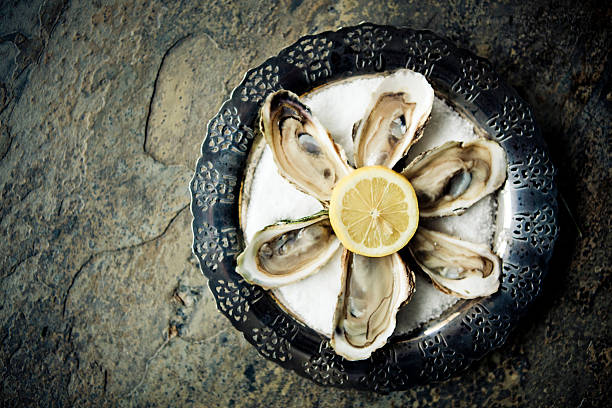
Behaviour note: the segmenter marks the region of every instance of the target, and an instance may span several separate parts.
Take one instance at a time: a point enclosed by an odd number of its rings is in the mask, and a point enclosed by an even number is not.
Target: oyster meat
[[[497,143],[491,140],[482,139],[469,142],[448,142],[438,147],[423,153],[416,158],[401,172],[411,183],[418,197],[420,216],[427,217],[454,215],[459,215],[480,199],[498,189],[506,179],[506,158],[504,149]]]
[[[273,224],[258,232],[237,259],[237,271],[248,281],[267,289],[289,284],[301,280],[319,270],[333,255],[338,250],[340,243],[334,234],[326,211],[311,216],[298,220]]]
[[[434,93],[432,88],[423,75],[410,71],[400,72],[385,79],[374,93],[365,118],[355,124],[354,128],[355,160],[357,167],[376,165],[386,166],[392,168],[406,153],[410,146],[418,140],[431,112]]]
[[[357,255],[345,250],[343,257],[343,287],[339,297],[334,319],[335,328],[332,334],[331,343],[336,353],[350,360],[362,360],[368,358],[372,352],[386,344],[387,340],[395,329],[397,309],[412,295],[414,288],[414,276],[412,271],[408,270],[400,257],[397,253],[384,257],[374,258]]]
[[[329,134],[319,121],[311,113],[308,107],[301,103],[297,95],[289,91],[283,90],[271,94],[267,97],[262,108],[260,126],[268,145],[271,149],[280,174],[290,181],[300,190],[315,197],[323,202],[329,201],[333,187],[339,179],[350,172],[351,168],[347,163],[341,150],[333,141]]]
[[[419,227],[409,244],[409,249],[418,265],[431,279],[434,285],[443,292],[467,299],[491,295],[499,289],[500,263],[498,257],[485,245],[468,242],[449,235]]]

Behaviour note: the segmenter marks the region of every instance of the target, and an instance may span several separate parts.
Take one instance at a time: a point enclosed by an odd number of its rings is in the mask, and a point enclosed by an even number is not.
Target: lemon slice
[[[332,193],[329,210],[330,221],[336,235],[347,249],[358,254],[371,257],[381,257],[394,253],[406,245],[417,229],[419,216],[417,199],[413,187],[405,177],[388,168],[380,166],[370,166],[360,168],[343,177],[335,186]]]

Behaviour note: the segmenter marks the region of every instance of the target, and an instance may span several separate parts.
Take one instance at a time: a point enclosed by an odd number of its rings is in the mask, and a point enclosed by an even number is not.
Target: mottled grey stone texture
[[[392,2],[315,0],[275,2],[227,1],[170,3],[166,2],[94,1],[29,0],[0,3],[0,361],[2,406],[276,406],[287,407],[444,406],[461,407],[494,406],[605,406],[612,386],[611,267],[611,107],[610,6],[604,2],[482,2],[476,1]],[[217,310],[190,250],[191,238],[188,185],[207,123],[246,71],[304,35],[365,21],[430,29],[489,59],[498,71],[532,106],[559,170],[558,182],[562,196],[561,235],[543,295],[504,346],[450,381],[386,395],[322,388],[262,358]]]

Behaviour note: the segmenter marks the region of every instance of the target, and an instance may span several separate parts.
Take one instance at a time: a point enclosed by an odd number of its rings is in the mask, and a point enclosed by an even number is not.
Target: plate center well
[[[280,220],[295,219],[313,214],[323,208],[319,201],[299,191],[279,174],[270,149],[266,146],[259,149],[259,154],[251,155],[249,166],[253,170],[245,172],[251,180],[246,180],[243,195],[241,223],[246,241],[249,242],[257,231]],[[352,128],[354,123],[364,117],[373,92],[385,77],[384,75],[364,75],[326,85],[302,96],[302,100],[327,129],[336,143],[342,146],[350,161],[353,154]],[[299,282],[274,289],[272,293],[286,311],[308,326],[327,337],[331,336],[335,307],[340,288],[340,251],[319,272]],[[495,228],[496,196],[487,196],[460,216],[426,220],[421,219],[420,224],[476,243],[492,243]],[[460,115],[443,99],[435,96],[429,124],[425,127],[423,137],[409,150],[408,159],[414,158],[420,153],[449,141],[469,141],[478,138],[472,123]],[[428,280],[417,273],[416,280],[416,290],[410,302],[399,310],[395,334],[405,334],[439,316],[459,300],[434,288]],[[390,75],[402,75],[411,71],[399,71]],[[266,143],[260,140],[260,146]]]

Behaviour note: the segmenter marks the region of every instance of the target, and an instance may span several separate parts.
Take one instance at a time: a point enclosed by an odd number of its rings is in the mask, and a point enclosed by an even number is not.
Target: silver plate
[[[558,233],[555,170],[529,107],[494,71],[488,62],[430,32],[368,24],[305,37],[249,72],[209,124],[194,177],[191,183],[194,243],[193,248],[220,310],[263,356],[320,384],[385,392],[407,389],[416,383],[444,380],[504,343],[510,331],[539,294]],[[500,194],[495,247],[503,262],[502,282],[499,292],[485,298],[461,301],[421,329],[393,336],[387,345],[373,354],[368,360],[352,362],[337,356],[326,338],[295,320],[283,311],[268,292],[247,283],[235,273],[236,257],[244,247],[239,221],[241,184],[255,133],[258,112],[265,95],[284,88],[302,94],[327,83],[354,76],[394,70],[406,67],[425,75],[434,88],[480,129],[503,146],[508,158],[508,181]]]

